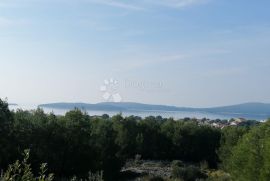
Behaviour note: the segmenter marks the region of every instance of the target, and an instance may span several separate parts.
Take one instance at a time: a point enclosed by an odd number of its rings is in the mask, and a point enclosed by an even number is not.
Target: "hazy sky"
[[[63,101],[68,102],[87,102],[92,103],[105,101],[103,97],[106,92],[99,90],[106,79],[112,78],[118,81],[113,90],[106,90],[121,95],[122,101],[126,101],[183,106],[192,106],[201,107],[232,104],[252,101],[270,102],[270,0],[114,0],[0,0],[0,98],[8,97],[9,101],[17,103],[42,103]]]

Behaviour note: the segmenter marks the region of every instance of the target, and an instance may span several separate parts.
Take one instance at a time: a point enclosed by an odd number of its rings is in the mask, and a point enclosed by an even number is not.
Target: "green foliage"
[[[46,175],[47,167],[47,165],[45,164],[41,164],[40,169],[39,176],[37,177],[35,177],[32,171],[31,166],[28,162],[29,156],[29,150],[25,150],[24,153],[24,158],[22,162],[18,161],[18,160],[13,164],[9,166],[7,171],[3,173],[2,174],[0,178],[1,181],[52,181],[54,177],[53,178],[53,174]]]
[[[220,141],[220,145],[221,145],[218,151],[218,153],[219,157],[222,162],[222,165],[225,170],[226,168],[228,160],[229,161],[232,154],[232,150],[234,146],[236,146],[238,142],[249,130],[249,128],[245,127],[227,127],[223,129],[222,130],[222,135]]]
[[[31,112],[19,110],[14,114],[13,135],[13,140],[8,143],[12,145],[13,157],[18,158],[23,149],[31,148],[31,154],[32,152],[30,161],[33,166],[33,172],[38,174],[39,163],[46,162],[50,165],[49,170],[57,175],[57,177],[70,177],[74,175],[78,176],[80,178],[87,178],[89,170],[92,172],[96,172],[100,170],[104,170],[104,178],[113,178],[118,174],[123,162],[122,160],[117,157],[118,146],[115,143],[115,133],[112,127],[112,122],[101,119],[95,119],[77,109],[69,112],[64,116],[56,116],[52,114],[46,114],[40,109]],[[7,167],[5,165],[0,163],[3,169]]]
[[[164,181],[166,180],[161,177],[150,176],[146,176],[144,177],[140,180],[145,181]]]
[[[255,180],[264,181],[268,181],[270,177],[270,136],[270,122],[266,122],[266,123],[254,128],[248,133],[242,137],[242,138],[235,147],[233,147],[231,155],[227,162],[225,162],[225,167],[232,176],[233,180],[242,181],[257,181]]]
[[[210,167],[215,167],[218,161],[218,157],[216,153],[217,148],[219,148],[219,145],[221,133],[219,129],[212,128],[207,126],[200,126],[196,123],[191,121],[174,121],[170,120],[163,123],[161,127],[162,133],[166,135],[171,145],[171,149],[166,153],[174,157],[171,159],[177,159],[187,161],[199,162],[203,161],[207,161]]]
[[[182,180],[187,181],[194,181],[200,179],[204,179],[208,177],[197,167],[193,166],[187,166],[181,167],[177,165],[173,165],[172,168],[172,174],[173,178]]]
[[[0,99],[0,117],[1,123],[0,121],[1,127],[1,131],[10,129],[10,127],[12,124],[13,120],[12,116],[13,116],[11,112],[8,107],[8,103],[7,102]]]
[[[76,177],[74,177],[70,180],[73,181],[103,181],[103,172],[91,173],[90,171],[87,179],[79,179]]]
[[[0,165],[7,165],[11,160],[14,161],[12,157],[13,154],[11,150],[12,150],[13,146],[14,145],[10,144],[13,140],[12,135],[13,130],[12,129],[14,119],[13,118],[13,114],[8,108],[8,104],[7,102],[0,99]]]
[[[183,162],[179,160],[174,160],[171,164],[171,166],[172,168],[183,167],[185,166]]]
[[[207,181],[232,181],[232,180],[229,174],[219,170],[218,171],[214,171],[209,173],[208,176]]]
[[[136,138],[138,133],[138,129],[137,122],[136,118],[132,116],[125,118],[124,118],[121,116],[117,118],[116,117],[118,116],[116,116],[112,118],[112,119],[114,131],[116,132],[116,137],[115,142],[119,147],[118,155],[124,158],[131,158],[135,156],[138,150],[137,149],[137,142]]]
[[[46,175],[47,169],[47,165],[48,164],[44,163],[40,165],[40,170],[38,176],[34,176],[34,174],[32,171],[31,164],[28,163],[30,152],[29,150],[25,150],[23,156],[24,156],[23,161],[20,162],[18,159],[14,164],[9,165],[9,166],[6,172],[2,173],[0,177],[0,181],[53,181],[54,179],[54,174],[50,174]],[[74,177],[69,181],[103,181],[103,172],[101,171],[102,172],[93,173],[89,172],[89,176],[85,179],[80,179],[76,177]],[[67,180],[69,179],[65,179],[63,180]]]

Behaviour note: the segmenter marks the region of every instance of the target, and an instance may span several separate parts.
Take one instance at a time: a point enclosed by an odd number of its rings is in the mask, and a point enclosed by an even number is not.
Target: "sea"
[[[186,111],[159,111],[161,110],[153,111],[155,110],[147,111],[135,111],[137,110],[119,112],[115,111],[105,111],[87,110],[83,110],[81,111],[86,112],[91,116],[101,116],[104,114],[108,114],[109,116],[113,116],[118,114],[120,113],[124,116],[139,116],[143,118],[150,116],[161,116],[164,118],[172,118],[176,119],[191,118],[201,119],[204,118],[212,120],[218,119],[223,120],[228,120],[234,118],[243,118],[247,120],[251,120],[264,121],[270,118],[266,115],[249,114],[227,113],[221,113],[219,114],[206,112]],[[71,109],[65,109],[45,108],[41,108],[43,109],[45,113],[53,113],[56,115],[65,115]],[[10,105],[9,108],[14,111],[18,110],[16,109],[28,110],[30,111],[38,108],[38,105]]]

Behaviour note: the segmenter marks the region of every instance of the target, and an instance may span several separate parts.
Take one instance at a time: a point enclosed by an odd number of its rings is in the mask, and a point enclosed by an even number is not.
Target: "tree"
[[[113,122],[113,126],[114,130],[116,133],[115,143],[118,145],[119,149],[118,153],[117,154],[118,156],[123,158],[124,159],[129,159],[134,158],[134,157],[137,153],[137,145],[136,138],[138,134],[138,128],[136,119],[134,116],[130,116],[120,120],[114,120]]]
[[[12,155],[13,151],[12,136],[12,128],[14,119],[13,118],[13,113],[9,110],[7,102],[0,99],[0,166],[4,167],[5,168],[11,160],[12,162],[13,160]]]
[[[270,161],[269,157],[270,151],[270,143],[269,145],[270,137],[270,121],[269,121],[261,125],[253,128],[250,132],[243,136],[236,146],[232,150],[232,154],[230,158],[226,163],[226,168],[228,172],[233,176],[233,180],[246,181],[265,181],[269,180],[270,176]]]
[[[220,147],[218,151],[219,158],[222,163],[222,166],[225,170],[226,168],[228,160],[229,161],[232,154],[233,147],[237,145],[238,141],[247,133],[248,133],[249,129],[248,127],[238,127],[231,126],[233,127],[227,127],[223,129],[222,130],[220,142]]]

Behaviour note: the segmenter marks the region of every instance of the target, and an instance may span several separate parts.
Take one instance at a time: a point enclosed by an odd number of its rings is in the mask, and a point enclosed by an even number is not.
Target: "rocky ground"
[[[128,161],[121,171],[126,178],[128,178],[127,180],[133,181],[137,181],[144,180],[141,178],[144,178],[148,176],[151,176],[165,178],[170,178],[171,176],[171,162],[162,161],[144,160],[137,161],[131,160],[132,161]]]

